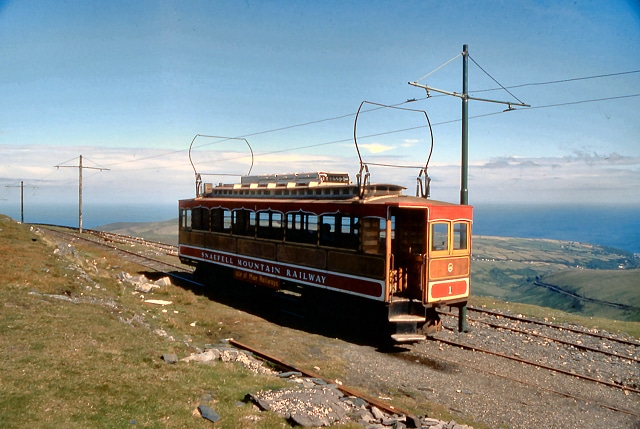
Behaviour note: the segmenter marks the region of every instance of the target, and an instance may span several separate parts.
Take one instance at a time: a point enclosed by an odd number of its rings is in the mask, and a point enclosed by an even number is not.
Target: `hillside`
[[[473,236],[472,295],[496,298],[502,301],[517,302],[548,307],[590,317],[601,317],[620,320],[640,321],[640,260],[628,252],[589,244],[554,240]],[[140,223],[116,223],[102,226],[98,229],[177,245],[177,219],[160,222]]]
[[[554,240],[490,237],[476,236],[473,242],[472,293],[478,296],[494,297],[502,300],[543,306],[591,317],[599,317],[622,320],[640,321],[640,277],[639,260],[627,252],[589,244]]]
[[[172,219],[170,220],[155,222],[135,222],[127,223],[125,222],[113,223],[97,227],[95,230],[111,232],[124,235],[139,237],[143,238],[147,240],[156,241],[174,245],[178,244],[178,219]]]

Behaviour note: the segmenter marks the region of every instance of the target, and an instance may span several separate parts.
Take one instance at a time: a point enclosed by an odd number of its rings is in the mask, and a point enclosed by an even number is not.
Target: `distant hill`
[[[472,295],[496,298],[502,301],[517,302],[553,308],[586,316],[633,321],[640,321],[640,260],[628,252],[589,244],[554,240],[474,236],[471,288]],[[176,245],[178,241],[178,219],[159,222],[127,223],[115,223],[102,226],[95,229],[118,233]]]
[[[178,245],[178,218],[175,219],[157,222],[121,222],[108,224],[94,228],[97,230],[138,237],[148,240],[160,242],[174,245]]]
[[[629,252],[590,244],[555,240],[473,236],[472,294],[497,298],[503,301],[518,302],[552,308],[591,317],[598,317],[621,320],[640,321],[640,260]]]

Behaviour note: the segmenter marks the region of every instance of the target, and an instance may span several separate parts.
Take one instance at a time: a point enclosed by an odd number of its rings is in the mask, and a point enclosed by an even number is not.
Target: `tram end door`
[[[426,283],[427,255],[427,210],[423,208],[419,209],[409,208],[394,208],[391,212],[393,231],[391,248],[392,256],[392,265],[391,269],[395,280],[393,295],[397,297],[406,298],[422,302]]]
[[[428,238],[426,229],[428,216],[427,208],[405,208],[395,207],[390,210],[390,217],[392,228],[391,241],[390,284],[389,321],[396,324],[396,335],[391,336],[398,341],[410,341],[425,339],[425,327],[430,324],[427,310],[423,301],[425,292],[427,273]]]

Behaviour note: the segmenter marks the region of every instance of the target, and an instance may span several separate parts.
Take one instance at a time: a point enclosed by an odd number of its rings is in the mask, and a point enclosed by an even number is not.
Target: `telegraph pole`
[[[416,82],[408,82],[410,85],[422,88],[427,92],[427,97],[430,97],[430,91],[436,92],[460,98],[462,102],[462,132],[461,165],[460,204],[463,205],[468,205],[468,122],[469,118],[468,113],[468,101],[472,100],[503,104],[508,105],[508,110],[514,110],[512,106],[527,107],[531,106],[520,102],[520,103],[501,101],[471,97],[468,94],[468,60],[469,56],[468,45],[464,43],[462,52],[463,64],[462,79],[463,77],[462,93],[451,92],[420,84]],[[466,317],[466,306],[459,306],[459,323],[458,328],[459,332],[467,332]]]
[[[110,170],[106,168],[92,167],[83,166],[82,161],[83,158],[81,154],[79,157],[79,164],[76,166],[68,166],[58,165],[54,166],[59,169],[60,168],[79,168],[79,200],[78,225],[79,233],[82,233],[82,194],[83,184],[82,179],[83,179],[82,175],[83,169],[91,169],[103,171],[104,170]]]
[[[5,187],[9,188],[12,187],[20,187],[20,196],[21,216],[21,223],[24,223],[24,181],[21,181],[19,186],[17,185],[6,185]],[[38,187],[32,186],[27,186],[32,188],[36,188]]]

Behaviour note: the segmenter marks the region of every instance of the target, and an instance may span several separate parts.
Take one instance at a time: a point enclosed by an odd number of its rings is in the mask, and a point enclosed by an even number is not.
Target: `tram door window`
[[[443,252],[448,253],[449,247],[449,222],[435,222],[431,224],[431,252]]]
[[[455,222],[453,226],[453,251],[467,251],[469,247],[469,222]]]

